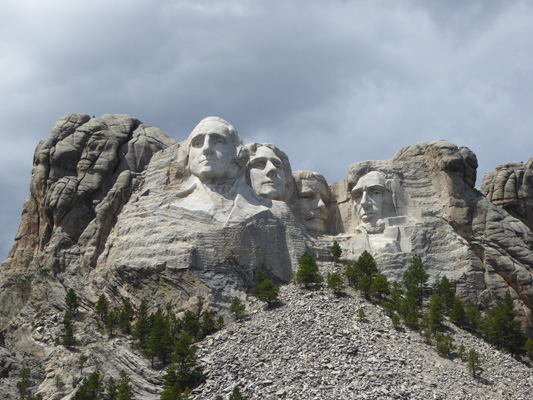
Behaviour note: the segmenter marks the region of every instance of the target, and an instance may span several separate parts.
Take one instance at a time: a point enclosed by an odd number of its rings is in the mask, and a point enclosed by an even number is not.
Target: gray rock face
[[[58,345],[67,289],[74,288],[80,298],[82,311],[76,320],[80,351],[92,353],[91,369],[103,368],[115,377],[122,368],[131,372],[137,396],[155,399],[160,391],[161,375],[151,370],[122,337],[111,341],[96,330],[92,319],[94,304],[103,292],[117,308],[128,298],[136,307],[145,299],[152,309],[170,304],[177,311],[213,308],[224,313],[234,295],[244,299],[254,274],[260,267],[278,283],[288,282],[304,251],[309,251],[321,260],[329,260],[329,248],[336,239],[343,249],[343,258],[355,259],[365,250],[371,251],[381,270],[393,280],[400,280],[413,254],[421,255],[432,283],[445,274],[455,286],[457,295],[486,309],[500,300],[509,289],[525,329],[530,335],[533,324],[533,257],[531,161],[500,167],[485,179],[481,193],[475,187],[477,159],[470,150],[442,140],[403,148],[389,161],[363,161],[350,165],[346,179],[329,186],[322,175],[305,170],[293,173],[287,156],[274,145],[256,144],[245,145],[235,128],[221,118],[209,117],[200,122],[185,141],[178,143],[165,133],[126,115],[107,115],[92,119],[83,114],[70,114],[57,121],[49,139],[40,143],[36,149],[29,195],[24,204],[22,219],[14,247],[0,270],[0,345],[13,351],[0,356],[0,374],[10,374],[19,368],[21,354],[43,367],[41,388],[52,392],[55,370],[70,378],[76,362],[74,355]]]
[[[489,172],[484,176],[481,191],[490,201],[500,206],[513,216],[519,219],[527,225],[533,231],[533,157],[526,163],[509,163],[504,165],[500,165],[493,171]]]

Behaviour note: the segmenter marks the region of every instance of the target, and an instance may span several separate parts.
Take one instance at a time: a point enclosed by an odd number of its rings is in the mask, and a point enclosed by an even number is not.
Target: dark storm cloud
[[[139,1],[47,2],[6,0],[0,6],[0,80],[3,153],[0,167],[2,227],[0,259],[11,245],[29,183],[33,151],[39,140],[46,139],[56,119],[69,112],[83,112],[91,114],[128,113],[169,133],[177,140],[183,140],[199,120],[208,115],[219,115],[234,124],[246,141],[274,142],[289,155],[294,170],[307,169],[322,172],[331,183],[344,178],[350,163],[367,159],[388,159],[403,146],[443,138],[474,149],[480,162],[479,174],[507,161],[525,161],[532,155],[533,53],[533,7],[529,2],[357,1]]]

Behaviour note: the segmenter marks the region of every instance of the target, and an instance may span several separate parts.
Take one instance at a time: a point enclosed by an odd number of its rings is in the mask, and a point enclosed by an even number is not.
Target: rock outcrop
[[[500,206],[513,216],[519,219],[527,225],[533,231],[533,156],[527,163],[517,162],[500,165],[493,171],[489,172],[484,176],[482,184],[481,191],[490,201]]]
[[[9,352],[0,351],[0,374],[11,376],[20,368],[21,359],[39,366],[40,389],[52,394],[56,373],[72,380],[78,356],[60,346],[66,290],[74,288],[80,299],[80,312],[75,322],[80,350],[91,353],[90,369],[103,368],[113,377],[123,368],[130,373],[137,396],[155,399],[161,390],[161,372],[151,370],[123,336],[110,340],[95,328],[92,316],[95,302],[103,292],[117,308],[127,299],[136,307],[145,299],[152,311],[159,307],[171,307],[174,311],[214,309],[223,314],[234,295],[244,299],[258,268],[278,283],[288,283],[301,255],[307,250],[320,260],[329,260],[329,248],[336,239],[344,250],[342,258],[354,260],[366,249],[376,258],[380,269],[392,280],[400,280],[414,253],[421,255],[432,285],[439,276],[448,276],[458,296],[486,310],[510,292],[526,333],[532,335],[533,309],[532,159],[526,164],[509,164],[486,176],[481,193],[475,188],[477,159],[469,149],[444,141],[405,146],[390,161],[364,161],[350,165],[346,179],[329,186],[321,174],[302,170],[293,173],[287,155],[273,144],[245,144],[233,126],[217,116],[204,119],[179,143],[157,128],[150,127],[128,115],[105,115],[96,119],[83,114],[70,114],[57,121],[49,139],[40,143],[36,149],[29,195],[24,204],[22,220],[9,256],[0,269],[0,349],[9,347]],[[303,308],[306,299],[292,300]],[[204,393],[214,394],[206,385]]]

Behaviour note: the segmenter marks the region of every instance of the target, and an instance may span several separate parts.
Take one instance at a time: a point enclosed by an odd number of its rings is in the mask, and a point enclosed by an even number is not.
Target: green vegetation
[[[256,273],[254,280],[254,286],[252,290],[252,293],[257,296],[258,299],[267,303],[267,308],[271,308],[272,305],[278,300],[279,292],[279,287],[273,283],[273,281],[267,278],[264,273],[260,268]]]
[[[304,286],[307,288],[322,283],[322,278],[319,272],[318,266],[313,256],[309,253],[305,252],[300,259],[299,264],[299,268],[296,274],[296,283]]]
[[[483,369],[481,367],[481,363],[479,355],[479,353],[473,349],[471,349],[468,354],[467,359],[467,366],[468,370],[472,373],[473,378],[476,378]]]
[[[331,255],[332,253],[334,263],[338,263],[340,262],[340,258],[342,254],[342,250],[340,246],[336,240],[335,240],[331,248],[330,249]]]
[[[339,295],[344,289],[345,288],[344,283],[342,277],[338,272],[330,273],[328,271],[327,280],[327,284],[328,288],[332,290],[336,295]]]
[[[241,320],[247,317],[246,312],[245,314],[246,307],[241,301],[238,297],[234,297],[230,306],[230,311],[235,319],[237,320]]]

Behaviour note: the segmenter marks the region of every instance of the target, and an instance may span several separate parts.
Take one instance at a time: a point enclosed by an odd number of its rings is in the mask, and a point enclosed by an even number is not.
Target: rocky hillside
[[[309,171],[292,171],[287,155],[273,144],[245,144],[235,127],[218,117],[207,117],[178,143],[164,132],[127,115],[103,115],[69,114],[58,120],[49,137],[36,147],[29,193],[12,250],[0,269],[0,398],[16,398],[17,375],[24,365],[30,368],[33,391],[49,398],[71,399],[82,370],[77,366],[81,353],[89,356],[83,375],[98,370],[117,379],[121,370],[128,372],[137,398],[158,399],[164,371],[152,369],[133,347],[128,336],[110,336],[96,327],[94,309],[100,295],[106,295],[113,309],[129,301],[136,310],[144,300],[151,311],[169,307],[176,312],[212,310],[227,315],[232,297],[246,299],[254,276],[259,269],[282,287],[282,306],[266,311],[249,297],[252,316],[245,322],[232,324],[200,344],[207,380],[192,393],[196,400],[226,393],[237,383],[252,398],[377,398],[427,398],[428,393],[440,398],[531,398],[529,369],[460,330],[451,326],[456,342],[481,352],[485,371],[479,381],[470,378],[462,361],[443,359],[414,332],[392,329],[390,320],[377,307],[365,302],[354,292],[338,299],[324,290],[316,292],[302,290],[289,283],[303,253],[307,251],[331,269],[329,248],[335,239],[341,245],[344,257],[353,261],[365,250],[372,254],[389,280],[400,280],[413,254],[422,256],[431,287],[439,277],[447,276],[457,297],[486,311],[509,293],[525,335],[533,336],[533,234],[531,226],[531,162],[505,165],[488,175],[481,192],[475,188],[477,158],[472,151],[443,140],[404,147],[391,160],[357,162],[348,167],[347,178],[330,186],[321,174]],[[72,321],[77,343],[70,351],[62,345],[65,332],[66,295],[70,288],[78,294],[80,311]],[[363,306],[367,321],[359,321],[355,313]]]

